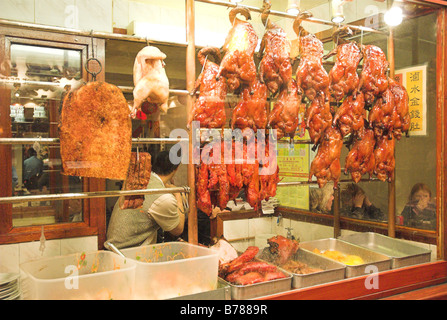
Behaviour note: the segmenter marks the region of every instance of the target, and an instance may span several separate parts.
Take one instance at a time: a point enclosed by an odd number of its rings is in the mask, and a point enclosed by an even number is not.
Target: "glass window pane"
[[[58,129],[59,115],[66,88],[77,87],[81,84],[82,71],[81,64],[81,51],[20,44],[13,44],[11,46],[11,76],[9,80],[13,83],[11,93],[11,103],[10,112],[12,137],[17,138],[58,138]],[[77,177],[62,176],[59,146],[42,144],[38,142],[28,145],[12,145],[13,191],[14,196],[51,194],[82,191],[82,180]],[[13,227],[47,224],[62,223],[83,220],[82,200],[67,200],[65,201],[41,201],[13,204]]]

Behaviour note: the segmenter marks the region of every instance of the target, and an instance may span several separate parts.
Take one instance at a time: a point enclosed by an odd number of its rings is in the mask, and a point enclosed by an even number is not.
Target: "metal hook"
[[[92,58],[91,58],[87,60],[85,65],[85,69],[92,77],[93,81],[97,81],[96,80],[97,75],[101,73],[103,68],[102,64],[101,63],[98,59],[95,58],[94,43],[93,35],[93,31],[92,29],[90,34],[91,38],[92,54]],[[96,61],[99,66],[99,71],[97,72],[90,71],[89,67],[89,63],[92,61]]]

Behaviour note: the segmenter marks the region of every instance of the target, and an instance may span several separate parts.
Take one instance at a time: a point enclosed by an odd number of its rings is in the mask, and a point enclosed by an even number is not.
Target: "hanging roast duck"
[[[268,17],[270,10],[271,4],[269,0],[264,0],[263,11],[261,18],[262,22],[266,29],[266,31],[263,37],[260,48],[260,54],[262,58],[259,67],[259,73],[260,81],[266,84],[270,92],[275,95],[283,88],[287,87],[292,78],[292,66],[290,57],[291,45],[286,33],[282,28],[272,22]]]
[[[216,78],[219,80],[221,76],[227,79],[228,86],[231,91],[235,91],[240,87],[242,83],[252,83],[256,78],[256,66],[254,60],[254,53],[258,43],[258,37],[253,27],[249,22],[238,19],[236,16],[239,13],[246,17],[247,21],[251,19],[250,11],[246,8],[236,7],[230,11],[230,22],[232,23],[232,27],[226,39],[223,49],[225,53],[224,57],[222,61]]]

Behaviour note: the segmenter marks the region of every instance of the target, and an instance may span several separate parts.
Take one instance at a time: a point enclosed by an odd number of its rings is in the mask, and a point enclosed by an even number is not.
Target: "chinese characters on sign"
[[[426,65],[423,65],[410,68],[395,70],[395,79],[406,88],[409,96],[409,112],[411,119],[409,134],[413,136],[420,135],[426,135],[427,130],[426,125],[427,125],[426,112]]]
[[[309,171],[309,144],[299,144],[279,143],[277,148],[278,152],[278,163],[280,170],[279,175],[282,182],[288,182],[305,181],[308,179]],[[309,189],[308,185],[304,185],[300,186],[293,186],[285,188],[278,188],[276,197],[282,206],[308,210],[309,206]]]

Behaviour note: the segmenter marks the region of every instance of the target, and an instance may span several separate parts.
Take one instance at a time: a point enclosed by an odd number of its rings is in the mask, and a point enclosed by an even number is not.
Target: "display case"
[[[419,122],[414,124],[415,136],[403,137],[396,147],[396,179],[386,183],[365,176],[359,184],[382,212],[381,217],[372,221],[343,214],[343,192],[351,181],[348,176],[343,177],[334,192],[334,204],[330,212],[311,210],[308,199],[304,206],[280,205],[272,216],[279,216],[293,220],[331,226],[335,237],[339,236],[342,230],[371,231],[437,245],[438,262],[381,272],[386,285],[371,293],[363,287],[364,277],[332,283],[325,287],[300,289],[267,297],[271,299],[379,297],[404,290],[442,282],[447,279],[445,264],[446,249],[445,228],[445,128],[444,117],[446,105],[444,80],[447,74],[444,58],[446,54],[446,7],[419,1],[409,1],[411,18],[400,27],[390,30],[379,23],[370,27],[359,26],[363,21],[354,21],[350,26],[356,31],[352,39],[364,44],[375,43],[386,49],[392,76],[411,76],[410,66],[422,66],[425,73],[426,104],[423,133],[417,133]],[[48,165],[49,184],[34,193],[22,194],[20,188],[15,189],[9,177],[13,176],[12,159],[21,158],[25,148],[37,144],[48,147],[49,160],[58,159],[56,121],[64,88],[59,86],[55,100],[43,94],[33,107],[33,115],[27,114],[26,101],[22,101],[22,90],[34,86],[43,87],[68,73],[76,81],[87,81],[92,79],[85,70],[88,58],[95,56],[103,64],[105,71],[98,74],[98,79],[116,83],[128,98],[132,93],[131,78],[119,78],[116,65],[110,68],[107,63],[107,49],[118,62],[125,47],[136,52],[151,41],[146,38],[49,28],[3,21],[5,33],[0,36],[0,59],[13,61],[17,51],[33,48],[56,50],[53,55],[63,55],[62,71],[52,66],[38,69],[34,66],[27,66],[29,74],[36,73],[37,83],[18,83],[3,81],[0,89],[1,113],[10,117],[0,117],[0,164],[2,189],[0,195],[0,209],[4,214],[0,218],[0,243],[4,244],[38,240],[44,224],[46,238],[50,239],[91,235],[97,235],[100,249],[105,241],[107,211],[116,198],[121,195],[119,182],[90,178],[79,181],[69,181]],[[176,63],[186,67],[176,71],[176,75],[185,73],[174,80],[171,90],[171,101],[185,117],[176,117],[178,127],[185,127],[186,115],[190,113],[195,99],[190,93],[194,88],[194,83],[201,70],[197,58],[195,18],[195,3],[212,6],[235,7],[233,3],[223,1],[187,0],[185,4],[186,20],[186,44],[153,43],[171,51]],[[425,228],[404,225],[399,217],[411,185],[422,179],[428,180],[435,202],[436,222]],[[186,186],[168,191],[173,193],[184,192],[189,194],[188,242],[197,245],[196,169],[191,160],[182,170],[182,183]],[[169,130],[153,135],[150,120],[133,122],[134,129],[140,130],[133,140],[134,145],[163,147],[178,140],[168,138]],[[298,180],[284,180],[278,183],[278,189],[294,188],[287,196],[292,197],[301,194],[310,195],[312,189],[317,189],[315,180],[308,181],[304,171]],[[212,236],[223,235],[223,222],[264,216],[259,209],[219,215],[212,223]],[[283,152],[291,154],[302,149],[306,154],[309,167],[313,150],[306,136],[291,143],[285,140]],[[317,36],[324,41],[326,52],[334,48],[333,30],[319,31]],[[16,62],[3,68],[4,76],[13,77],[20,62]],[[290,22],[295,16],[272,10],[271,15]],[[22,217],[29,215],[25,207],[33,207],[33,218],[46,218],[27,223]],[[333,23],[322,19],[310,18],[305,22],[338,27]],[[261,13],[260,6],[244,6],[255,12]],[[28,204],[20,209],[14,209],[14,205],[20,202]],[[410,42],[413,46],[411,58],[406,52]],[[192,157],[191,139],[193,132],[189,131],[189,150]],[[137,194],[150,194],[152,190],[138,190]],[[421,279],[414,275],[423,271],[428,273]],[[347,285],[356,288],[347,293]],[[343,295],[338,296],[334,293],[342,291]],[[417,87],[410,87],[416,94]],[[330,61],[324,66],[330,69]],[[27,136],[18,133],[28,132]],[[14,191],[18,197],[14,200]]]

